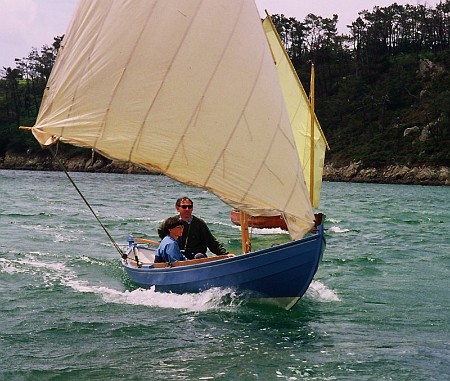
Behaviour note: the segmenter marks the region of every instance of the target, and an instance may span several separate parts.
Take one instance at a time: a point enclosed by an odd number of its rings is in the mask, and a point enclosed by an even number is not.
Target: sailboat
[[[154,249],[145,246],[137,239],[130,238],[128,248],[121,255],[121,263],[125,272],[136,285],[162,292],[191,293],[216,287],[233,289],[249,298],[263,299],[289,309],[303,296],[318,268],[325,246],[324,230],[322,224],[311,234],[314,223],[314,215],[297,149],[285,100],[272,56],[255,3],[247,0],[137,0],[133,1],[117,0],[111,2],[79,0],[47,85],[35,125],[29,129],[44,148],[60,141],[82,147],[88,147],[109,158],[132,163],[161,173],[182,183],[204,189],[216,195],[226,204],[242,212],[244,216],[283,216],[292,241],[252,252],[247,237],[241,254],[178,262],[171,265],[153,263]]]
[[[311,68],[310,97],[308,97],[270,16],[266,10],[266,17],[263,22],[263,26],[271,51],[286,104],[297,149],[311,202],[314,208],[319,208],[325,154],[329,146],[314,110],[314,64]],[[287,226],[281,215],[280,215],[267,217],[262,216],[250,217],[249,225],[255,228],[279,228],[287,231]],[[240,226],[239,211],[233,209],[230,214],[231,222]],[[324,214],[316,213],[316,225],[320,225]]]

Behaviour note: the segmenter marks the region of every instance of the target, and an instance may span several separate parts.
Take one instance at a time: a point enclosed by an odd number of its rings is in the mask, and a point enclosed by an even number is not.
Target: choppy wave
[[[321,302],[327,302],[342,301],[336,293],[336,292],[329,288],[324,284],[322,282],[313,280],[306,292],[304,297],[313,299],[313,300]]]
[[[252,234],[259,235],[287,235],[290,234],[286,231],[280,228],[249,228],[249,229]],[[235,229],[240,230],[240,226],[234,225],[232,225],[233,229]]]
[[[139,305],[151,307],[169,308],[193,311],[203,311],[220,308],[225,309],[233,308],[241,303],[232,289],[221,289],[217,288],[194,294],[176,294],[155,292],[154,288],[146,290],[138,289],[132,291],[126,290],[119,290],[105,286],[99,286],[79,277],[77,273],[65,263],[52,262],[41,258],[43,254],[35,252],[16,259],[0,258],[0,271],[11,274],[18,273],[26,273],[41,278],[46,288],[58,284],[66,286],[77,292],[84,293],[91,293],[99,295],[105,302],[122,304]],[[81,261],[90,265],[94,264],[92,259],[87,257],[80,257]],[[99,261],[95,261],[97,266]]]
[[[342,228],[338,226],[332,226],[327,230],[330,232],[339,234],[344,233],[350,232],[350,229],[344,228]]]
[[[318,274],[300,302],[290,311],[245,301],[230,290],[209,290],[203,293],[181,295],[136,289],[125,276],[110,242],[60,173],[0,171],[3,209],[0,213],[0,243],[1,335],[0,379],[66,379],[71,378],[105,380],[132,379],[166,380],[171,379],[277,379],[442,379],[448,373],[448,324],[449,212],[450,194],[447,187],[423,187],[324,182],[321,209],[326,213],[327,247]],[[214,196],[174,182],[164,177],[78,173],[73,175],[87,192],[87,197],[114,238],[125,244],[128,233],[156,236],[157,222],[174,213],[174,199],[185,193],[193,198],[198,216],[205,219],[215,235],[230,250],[240,250],[240,233],[230,223],[229,208]],[[267,247],[290,239],[280,231],[254,231],[254,246]]]
[[[81,285],[71,281],[70,284],[74,289],[84,292],[94,292],[100,294],[105,301],[113,303],[137,305],[163,308],[178,309],[197,312],[220,308],[220,309],[233,307],[233,303],[224,304],[224,299],[231,300],[235,299],[232,290],[212,289],[196,294],[183,294],[163,293],[155,292],[154,288],[148,289],[139,289],[131,291],[120,291],[102,287],[98,288],[92,288],[87,285]]]

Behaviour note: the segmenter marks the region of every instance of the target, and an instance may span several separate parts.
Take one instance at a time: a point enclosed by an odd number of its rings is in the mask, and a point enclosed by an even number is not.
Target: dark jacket
[[[222,255],[228,253],[222,244],[213,236],[205,222],[201,219],[193,215],[190,223],[183,221],[183,234],[179,243],[181,251],[184,251],[184,255],[189,259],[193,259],[196,253],[201,253],[206,254],[207,248],[213,253],[217,255]],[[158,234],[162,239],[161,235],[163,235],[162,228],[163,224],[158,229]]]

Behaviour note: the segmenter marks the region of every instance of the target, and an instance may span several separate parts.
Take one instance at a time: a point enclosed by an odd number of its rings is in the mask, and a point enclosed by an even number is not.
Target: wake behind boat
[[[109,158],[132,163],[164,174],[182,183],[202,188],[217,195],[223,202],[240,211],[242,220],[242,255],[198,262],[189,261],[170,267],[160,267],[152,263],[152,256],[141,258],[143,250],[134,242],[126,253],[121,253],[123,266],[130,279],[144,287],[154,286],[159,291],[196,292],[213,287],[233,288],[244,294],[280,301],[287,308],[291,308],[306,290],[316,271],[325,246],[322,226],[311,236],[304,238],[314,226],[314,214],[299,156],[288,110],[270,48],[255,3],[247,0],[190,0],[146,0],[103,2],[80,0],[64,39],[46,88],[37,120],[32,132],[42,146],[51,146],[59,141],[92,149]],[[269,216],[282,215],[293,242],[252,252],[247,227],[248,216]]]

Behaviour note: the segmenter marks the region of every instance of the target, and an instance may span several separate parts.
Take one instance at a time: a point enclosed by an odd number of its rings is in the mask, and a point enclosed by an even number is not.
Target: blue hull
[[[263,298],[287,308],[291,308],[305,292],[309,286],[318,268],[325,246],[323,224],[317,228],[317,233],[304,239],[250,253],[209,262],[176,267],[154,268],[148,265],[137,267],[124,259],[122,263],[130,279],[135,283],[144,288],[155,286],[155,291],[179,293],[195,293],[215,287],[224,288],[231,288],[242,294],[255,298]]]

